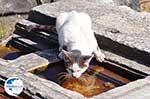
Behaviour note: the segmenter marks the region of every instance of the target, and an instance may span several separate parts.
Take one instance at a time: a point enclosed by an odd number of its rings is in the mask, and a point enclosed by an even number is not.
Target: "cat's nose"
[[[79,73],[73,73],[73,76],[77,78],[78,78],[82,75]]]

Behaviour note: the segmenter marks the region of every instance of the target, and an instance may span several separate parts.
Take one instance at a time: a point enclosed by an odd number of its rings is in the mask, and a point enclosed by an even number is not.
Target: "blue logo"
[[[21,80],[22,79],[20,79],[17,77],[9,77],[5,82],[4,86],[6,93],[12,96],[18,96],[23,90],[23,84]]]

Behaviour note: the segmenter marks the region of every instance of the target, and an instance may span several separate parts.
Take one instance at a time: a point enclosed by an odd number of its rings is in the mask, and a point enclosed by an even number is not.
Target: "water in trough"
[[[90,67],[81,77],[77,78],[73,77],[66,73],[66,72],[63,60],[57,63],[53,63],[49,65],[45,71],[39,72],[36,70],[32,71],[39,76],[52,81],[59,84],[63,87],[67,89],[72,90],[78,92],[87,97],[91,97],[95,95],[97,95],[103,92],[105,92],[116,87],[124,85],[132,81],[143,78],[144,77],[137,73],[137,74],[130,70],[130,71],[124,69],[120,67],[115,67],[112,65],[105,63],[99,63],[94,59],[93,58],[90,64]]]

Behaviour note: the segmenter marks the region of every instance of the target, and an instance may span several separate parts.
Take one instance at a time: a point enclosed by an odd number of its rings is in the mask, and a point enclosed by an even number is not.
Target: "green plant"
[[[5,23],[1,21],[0,22],[0,39],[4,37],[7,31],[6,28],[7,30]]]

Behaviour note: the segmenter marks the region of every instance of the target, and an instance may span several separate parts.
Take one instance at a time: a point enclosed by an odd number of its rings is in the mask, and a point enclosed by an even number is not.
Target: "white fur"
[[[81,55],[92,55],[93,52],[99,52],[99,55],[97,54],[98,57],[97,58],[99,57],[99,60],[102,61],[104,60],[104,55],[101,53],[102,52],[97,50],[98,45],[92,29],[91,19],[89,15],[85,13],[73,11],[67,13],[67,12],[62,13],[57,17],[56,24],[56,29],[58,33],[59,45],[60,43],[60,48],[61,50],[64,45],[68,47],[67,48],[68,51],[77,50],[81,51]],[[83,68],[77,75],[75,72],[76,77],[78,77],[88,68]]]
[[[64,46],[65,44],[67,47],[68,51],[76,50],[77,49],[81,51],[82,55],[91,55],[93,51],[95,51],[98,45],[93,32],[91,28],[91,20],[89,16],[85,13],[79,13],[75,11],[71,11],[73,12],[65,13],[61,13],[57,18],[56,27],[57,33],[58,31],[58,36],[60,47]]]

